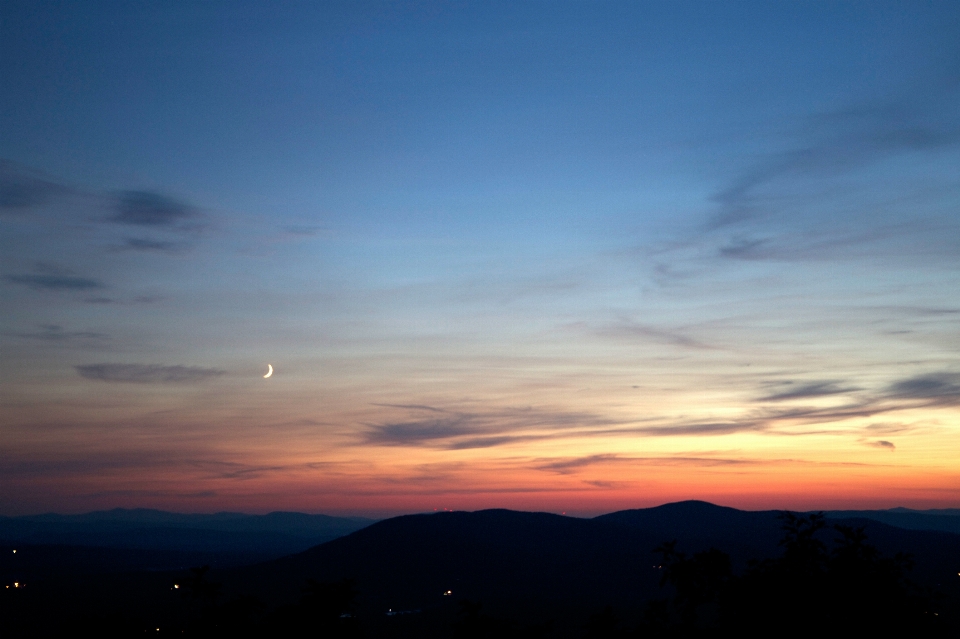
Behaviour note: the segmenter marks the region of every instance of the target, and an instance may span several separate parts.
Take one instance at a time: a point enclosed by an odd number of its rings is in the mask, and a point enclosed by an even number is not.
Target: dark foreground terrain
[[[852,635],[956,636],[960,606],[960,535],[944,530],[914,530],[866,518],[741,511],[700,502],[685,502],[648,509],[623,511],[591,519],[501,510],[413,515],[388,519],[293,555],[241,567],[236,559],[192,550],[131,550],[28,544],[0,545],[0,575],[5,579],[0,612],[6,631],[33,636],[61,636],[81,631],[100,636],[178,635],[182,636],[443,637],[654,637],[717,636],[717,632],[734,632],[744,636],[798,636],[831,631]]]

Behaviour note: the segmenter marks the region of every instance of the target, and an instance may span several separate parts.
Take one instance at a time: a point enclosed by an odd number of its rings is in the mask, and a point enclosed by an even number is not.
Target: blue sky
[[[957,504],[958,494],[937,492],[958,474],[960,188],[960,10],[953,2],[635,3],[99,3],[6,3],[0,25],[0,251],[2,311],[4,500],[9,512],[140,504],[186,509],[262,509],[278,500],[293,509],[364,512],[493,505],[591,511],[683,496],[744,505]],[[721,459],[756,469],[717,478]],[[269,361],[278,371],[268,382],[259,377]],[[651,468],[685,468],[683,479]],[[870,468],[850,480],[850,463]],[[542,468],[580,469],[545,477]]]

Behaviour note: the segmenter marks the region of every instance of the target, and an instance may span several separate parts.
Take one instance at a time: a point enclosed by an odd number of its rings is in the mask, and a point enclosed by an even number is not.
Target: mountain
[[[824,514],[830,519],[841,518],[864,518],[878,521],[901,528],[919,530],[938,530],[960,534],[960,509],[948,509],[914,510],[900,507],[886,510],[860,510],[828,511]]]
[[[670,595],[670,589],[661,589],[662,557],[653,549],[674,539],[678,550],[689,554],[716,547],[732,555],[735,571],[742,573],[750,560],[781,556],[782,520],[780,511],[741,511],[696,501],[611,513],[590,520],[544,513],[493,510],[410,515],[384,520],[292,555],[243,566],[219,564],[203,575],[185,570],[72,577],[38,572],[29,595],[33,604],[15,609],[21,629],[46,619],[54,636],[63,620],[123,618],[137,628],[177,628],[199,610],[197,600],[184,600],[185,593],[221,592],[216,604],[205,604],[221,627],[274,628],[276,623],[321,611],[298,604],[308,593],[344,592],[328,585],[350,579],[357,593],[351,612],[368,637],[448,637],[466,613],[496,629],[495,620],[524,629],[521,636],[582,637],[590,618],[608,607],[627,626],[636,626],[647,602]],[[948,532],[897,528],[869,518],[830,518],[829,523],[863,528],[868,541],[888,557],[902,551],[913,555],[912,580],[943,593],[940,611],[953,620],[960,609],[960,535]],[[142,529],[145,518],[153,518],[154,530],[170,530],[171,519],[154,511],[139,518],[127,511],[93,517],[98,522],[133,519]],[[230,535],[244,525],[258,531],[271,517],[241,524],[236,515],[218,514],[202,520],[213,526],[228,526]],[[13,559],[8,548],[0,547],[0,572],[13,576]],[[838,533],[829,525],[817,534],[827,545]],[[104,561],[122,562],[122,556],[105,556]],[[174,584],[192,584],[184,589],[174,589]]]
[[[770,557],[777,553],[782,532],[781,511],[745,511],[715,505],[707,502],[693,500],[666,504],[658,507],[620,511],[599,516],[593,521],[616,524],[647,533],[665,541],[675,539],[689,552],[700,551],[713,547],[721,548],[733,557],[735,562],[744,563],[749,559]]]
[[[409,636],[443,636],[443,628],[454,621],[461,601],[481,602],[485,613],[497,617],[526,619],[529,623],[548,622],[578,624],[584,610],[595,610],[609,604],[625,607],[657,594],[660,576],[652,549],[663,541],[659,536],[608,523],[544,513],[489,510],[477,512],[454,512],[396,517],[296,555],[240,569],[214,572],[210,578],[228,585],[232,593],[252,595],[272,605],[296,600],[308,578],[328,582],[351,578],[358,588],[357,614],[364,619],[371,636],[393,636],[404,626]],[[387,615],[400,610],[409,614]]]
[[[660,556],[653,550],[665,541],[677,539],[677,549],[690,553],[714,546],[730,553],[741,571],[749,559],[779,556],[783,525],[778,511],[745,512],[701,502],[685,502],[653,508],[617,512],[592,519],[581,519],[550,514],[494,510],[404,516],[382,521],[357,532],[296,555],[253,566],[214,572],[212,578],[229,586],[234,594],[247,594],[272,604],[295,601],[309,578],[328,583],[351,578],[358,588],[357,613],[367,621],[373,636],[391,636],[403,622],[415,637],[443,633],[429,625],[455,619],[456,601],[482,602],[484,611],[497,618],[522,618],[536,624],[553,620],[555,627],[582,627],[589,615],[610,605],[626,616],[639,614],[642,602],[662,596]],[[870,542],[890,556],[902,551],[914,554],[914,578],[931,586],[944,585],[955,600],[959,595],[956,575],[960,566],[960,535],[945,532],[905,530],[862,518],[830,521],[864,529]],[[401,620],[386,614],[397,611],[419,611]],[[838,534],[829,527],[819,534],[825,542]],[[417,615],[424,619],[422,627],[414,627]]]
[[[85,546],[195,553],[226,553],[246,556],[251,562],[295,553],[355,531],[368,525],[375,520],[286,512],[275,512],[264,515],[250,515],[226,512],[211,514],[184,514],[145,509],[116,509],[77,515],[48,514],[17,517],[0,517],[0,541],[49,545]]]

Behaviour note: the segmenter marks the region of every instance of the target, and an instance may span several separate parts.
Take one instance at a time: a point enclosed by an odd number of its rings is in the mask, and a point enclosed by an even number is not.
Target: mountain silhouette
[[[234,555],[230,562],[253,562],[298,552],[344,535],[369,525],[375,520],[288,512],[274,512],[264,515],[251,515],[227,512],[211,514],[181,514],[149,509],[115,509],[78,515],[47,514],[17,517],[0,517],[0,540],[20,543],[102,547],[215,554],[219,556]]]
[[[640,615],[640,603],[661,596],[661,556],[653,551],[665,541],[677,540],[677,547],[692,553],[714,547],[727,551],[742,568],[751,559],[766,559],[781,553],[782,523],[779,511],[748,512],[692,501],[645,509],[622,511],[587,520],[550,514],[496,510],[411,515],[389,519],[299,554],[248,567],[216,572],[212,576],[232,588],[234,593],[252,595],[270,604],[294,600],[307,578],[330,583],[348,579],[357,586],[356,611],[378,631],[390,636],[390,611],[434,611],[451,619],[456,601],[482,602],[484,610],[493,617],[580,627],[588,614],[610,606],[627,614]],[[928,584],[946,584],[955,590],[960,558],[960,535],[940,532],[904,530],[866,519],[837,520],[845,525],[861,527],[878,548],[891,556],[902,551],[913,554],[918,576]],[[826,540],[837,535],[832,528],[817,533]],[[419,628],[425,637],[430,629]]]
[[[48,624],[55,636],[61,623],[96,610],[101,620],[122,617],[148,627],[193,627],[195,636],[217,636],[212,629],[241,633],[252,628],[271,629],[294,636],[322,616],[328,637],[346,628],[369,637],[532,636],[556,637],[615,636],[616,628],[638,628],[652,603],[672,596],[675,580],[666,579],[667,556],[654,550],[672,541],[672,548],[692,560],[729,555],[734,573],[744,574],[783,554],[784,522],[781,511],[744,511],[693,501],[622,511],[587,519],[544,513],[495,510],[407,515],[384,520],[298,553],[246,566],[213,565],[211,570],[102,574],[95,579],[58,577],[50,572],[38,576],[33,605],[14,609],[23,626],[36,630],[36,619]],[[829,548],[839,534],[833,523],[858,531],[885,557],[904,552],[913,555],[911,579],[942,594],[937,614],[954,619],[960,600],[960,535],[939,531],[901,529],[867,518],[834,518],[815,533],[815,541]],[[0,572],[11,579],[17,568],[7,548],[0,548]],[[174,584],[199,584],[188,591],[213,593],[191,604]]]

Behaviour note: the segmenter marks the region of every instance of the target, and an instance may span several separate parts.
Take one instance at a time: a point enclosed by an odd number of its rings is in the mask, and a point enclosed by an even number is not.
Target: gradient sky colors
[[[960,3],[871,2],[144,3],[5,3],[0,11],[0,384],[0,515],[135,506],[191,511],[280,509],[380,515],[445,508],[505,507],[588,514],[693,497],[746,508],[959,507],[960,491]]]

